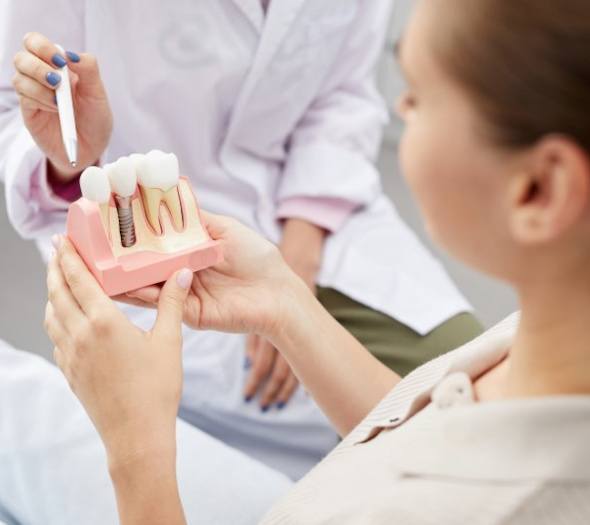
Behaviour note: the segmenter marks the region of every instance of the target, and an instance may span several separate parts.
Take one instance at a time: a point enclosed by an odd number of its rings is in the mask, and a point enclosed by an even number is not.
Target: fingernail
[[[244,360],[244,369],[246,369],[246,370],[250,368],[252,364],[251,360],[247,355]]]
[[[52,246],[53,245],[56,251],[60,249],[62,243],[61,236],[60,236],[56,234],[51,237]]]
[[[188,289],[192,283],[193,273],[189,269],[185,268],[180,271],[177,275],[177,285],[183,289]]]
[[[60,83],[61,79],[61,75],[58,75],[60,74],[53,72],[51,72],[46,75],[47,82],[52,86],[55,86]]]
[[[64,57],[57,53],[53,55],[52,59],[51,59],[53,64],[59,68],[64,68],[62,67],[66,66],[67,62]]]
[[[250,403],[252,401],[253,397],[251,394],[250,396],[246,396],[245,395],[244,400],[246,403]]]
[[[265,406],[261,407],[261,412],[265,413],[269,411],[270,407],[268,404],[267,406]]]
[[[277,408],[280,410],[284,409],[286,405],[286,402],[280,402],[278,403],[277,404]]]
[[[73,62],[76,63],[80,62],[80,57],[77,53],[70,51],[66,51],[66,54],[69,59]]]

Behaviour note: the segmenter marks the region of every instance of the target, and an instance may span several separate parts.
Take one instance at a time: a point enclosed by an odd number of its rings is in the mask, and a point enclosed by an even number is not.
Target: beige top
[[[566,396],[473,403],[472,381],[505,358],[519,318],[513,315],[472,342],[423,366],[405,378],[337,448],[296,485],[294,489],[265,517],[262,524],[338,524],[442,525],[447,524],[493,525],[517,523],[527,525],[590,525],[590,396]]]

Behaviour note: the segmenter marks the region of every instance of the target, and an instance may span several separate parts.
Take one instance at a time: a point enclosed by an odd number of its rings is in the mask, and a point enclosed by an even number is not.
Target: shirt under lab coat
[[[154,148],[177,153],[183,173],[192,180],[201,204],[208,211],[231,215],[278,243],[281,233],[281,205],[294,199],[325,199],[352,203],[358,209],[327,240],[318,281],[393,317],[423,335],[469,306],[437,262],[416,239],[383,193],[374,163],[387,113],[374,85],[373,72],[382,50],[392,3],[388,0],[274,0],[265,15],[259,0],[217,0],[213,1],[99,0],[2,0],[0,26],[0,176],[5,182],[9,219],[22,236],[36,239],[46,253],[50,234],[63,231],[67,203],[52,194],[45,177],[45,158],[24,126],[10,80],[13,75],[12,59],[27,31],[39,31],[68,49],[96,54],[114,114],[114,131],[104,161]],[[284,411],[261,414],[254,405],[244,405],[241,393],[247,371],[242,370],[243,337],[187,331],[185,335],[185,386],[182,415],[205,430],[297,478],[336,443],[325,418],[301,390]],[[139,326],[149,327],[154,314],[129,308],[128,313]],[[312,207],[298,214],[314,223]]]

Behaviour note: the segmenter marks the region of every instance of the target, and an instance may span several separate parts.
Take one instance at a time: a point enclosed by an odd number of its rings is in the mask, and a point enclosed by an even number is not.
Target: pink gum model
[[[90,270],[104,290],[110,297],[165,281],[175,272],[183,268],[188,268],[194,272],[205,269],[218,263],[224,259],[219,241],[212,241],[203,227],[207,240],[201,241],[189,248],[170,253],[157,252],[148,249],[116,257],[108,234],[103,223],[100,209],[98,204],[87,199],[82,198],[70,205],[67,220],[67,235]],[[111,198],[110,213],[116,213]],[[139,199],[137,192],[133,199]],[[185,205],[182,210],[186,211]]]

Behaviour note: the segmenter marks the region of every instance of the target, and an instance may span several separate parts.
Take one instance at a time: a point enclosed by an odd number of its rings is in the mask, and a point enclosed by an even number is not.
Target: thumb
[[[83,53],[79,55],[67,52],[68,62],[68,66],[78,77],[76,88],[90,94],[101,95],[104,93],[104,89],[100,74],[97,60],[94,55]],[[76,56],[76,60],[71,59],[72,55]]]
[[[190,270],[185,268],[179,271],[168,280],[163,287],[160,293],[158,304],[158,312],[156,321],[153,332],[162,333],[167,332],[167,335],[174,335],[179,334],[183,319],[185,303],[193,278],[193,274]]]

